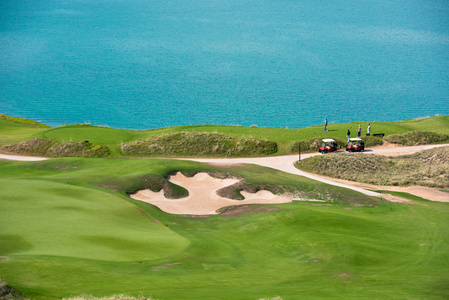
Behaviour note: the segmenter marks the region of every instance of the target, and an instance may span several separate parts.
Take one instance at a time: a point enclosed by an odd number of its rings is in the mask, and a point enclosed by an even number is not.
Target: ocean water
[[[37,120],[52,126],[77,123],[87,123],[118,128],[144,129],[193,124],[220,124],[267,127],[296,128],[322,123],[326,116],[330,122],[368,121],[395,121],[449,113],[449,0],[163,0],[1,0],[0,8],[0,113]]]

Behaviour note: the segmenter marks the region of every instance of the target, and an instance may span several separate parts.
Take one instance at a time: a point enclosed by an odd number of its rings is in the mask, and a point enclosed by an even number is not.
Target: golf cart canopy
[[[350,141],[356,142],[357,141],[362,141],[362,139],[360,138],[350,138]]]
[[[331,139],[323,139],[322,141],[326,143],[335,142],[335,140]]]

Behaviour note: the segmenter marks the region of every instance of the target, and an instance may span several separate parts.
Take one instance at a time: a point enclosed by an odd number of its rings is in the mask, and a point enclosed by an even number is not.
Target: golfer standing
[[[328,131],[327,126],[328,122],[327,118],[325,118],[324,125],[324,131]]]
[[[369,122],[367,129],[367,136],[371,135],[370,134],[370,131],[371,127]]]
[[[347,141],[349,144],[350,138],[350,131],[348,128],[347,135]]]
[[[360,137],[361,133],[361,125],[359,125],[358,130],[358,137]]]

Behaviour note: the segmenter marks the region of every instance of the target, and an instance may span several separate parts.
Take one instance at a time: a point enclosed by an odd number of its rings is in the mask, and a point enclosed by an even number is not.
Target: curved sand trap
[[[164,191],[154,192],[150,190],[141,190],[134,194],[130,195],[131,198],[149,203],[157,206],[162,210],[168,213],[175,214],[184,214],[197,215],[216,214],[218,209],[223,207],[235,205],[256,204],[290,203],[292,199],[285,196],[277,196],[268,191],[259,191],[253,194],[245,192],[241,192],[245,199],[243,200],[234,200],[218,196],[216,191],[240,181],[236,179],[220,179],[214,178],[206,173],[199,173],[192,177],[187,177],[179,172],[174,176],[172,176],[168,179],[173,183],[179,185],[185,188],[189,191],[189,196],[181,199],[167,199],[164,195]]]

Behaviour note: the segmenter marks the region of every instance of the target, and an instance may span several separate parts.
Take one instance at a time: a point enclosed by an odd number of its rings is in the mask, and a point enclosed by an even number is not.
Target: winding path
[[[233,158],[217,159],[186,159],[194,161],[215,164],[233,164],[246,163],[255,164],[279,170],[285,172],[302,176],[328,184],[354,190],[361,193],[371,196],[380,197],[385,195],[376,192],[367,190],[357,186],[357,182],[353,185],[348,181],[345,183],[308,173],[297,169],[294,165],[299,159],[299,155],[290,155],[286,156],[265,157],[255,158],[239,158],[231,159]],[[364,152],[366,154],[373,154],[391,156],[410,154],[423,150],[440,147],[449,146],[449,144],[441,144],[437,145],[426,145],[403,147],[390,147],[386,148],[382,147],[374,147]],[[303,159],[317,155],[322,155],[319,153],[307,153],[301,155],[301,159]],[[394,200],[393,197],[388,200]]]
[[[345,188],[351,189],[370,196],[380,197],[384,195],[377,192],[371,191],[361,188],[359,183],[351,183],[347,181],[343,182],[308,173],[300,170],[294,167],[294,163],[298,161],[298,155],[288,155],[286,156],[260,157],[252,158],[220,158],[216,159],[206,158],[182,158],[182,160],[188,160],[219,165],[228,164],[239,164],[244,163],[255,164],[279,170],[285,172],[306,177],[315,180],[328,184]],[[404,147],[383,147],[381,146],[368,149],[363,153],[367,154],[373,154],[391,156],[410,154],[423,150],[440,147],[449,146],[449,144],[440,144],[438,145],[427,145]],[[21,161],[42,161],[50,158],[0,154],[0,159],[16,160]],[[301,159],[303,159],[321,154],[317,153],[307,153],[301,155]]]

